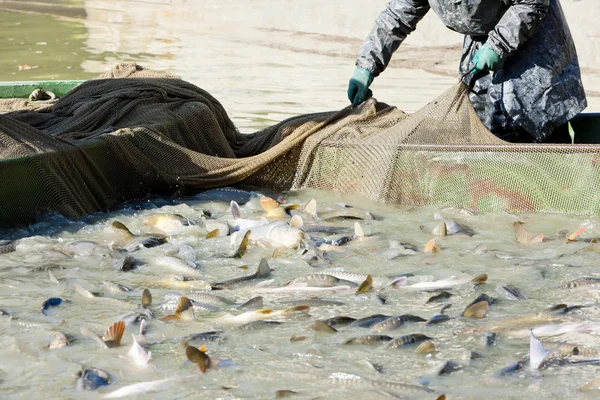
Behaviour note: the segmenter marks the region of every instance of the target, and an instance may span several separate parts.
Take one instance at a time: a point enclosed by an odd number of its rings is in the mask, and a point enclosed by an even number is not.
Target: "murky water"
[[[324,260],[312,267],[301,259],[303,249],[315,247],[309,236],[323,238],[325,234],[309,234],[299,249],[282,249],[279,257],[271,259],[274,248],[267,243],[253,244],[241,259],[225,258],[236,250],[228,237],[205,239],[206,229],[193,225],[171,233],[165,245],[129,252],[143,264],[133,271],[121,271],[113,264],[127,255],[114,249],[125,246],[110,225],[117,219],[139,235],[157,231],[141,221],[153,213],[177,213],[196,222],[204,209],[212,211],[210,222],[231,220],[229,203],[188,198],[181,203],[154,198],[108,214],[98,214],[76,222],[52,217],[30,228],[0,232],[0,239],[16,239],[17,251],[0,256],[0,307],[13,315],[0,317],[0,393],[2,398],[97,398],[97,393],[78,389],[77,373],[82,366],[102,368],[111,374],[111,385],[98,390],[105,393],[134,383],[173,378],[159,386],[151,398],[273,398],[276,390],[294,390],[299,398],[389,397],[434,399],[443,392],[451,398],[594,398],[576,389],[600,374],[597,365],[550,366],[540,371],[522,370],[507,376],[499,376],[499,370],[529,356],[528,329],[551,323],[579,331],[539,335],[549,349],[563,342],[599,348],[595,325],[599,320],[597,286],[560,289],[569,280],[596,275],[597,251],[577,252],[591,244],[581,240],[567,244],[557,231],[587,228],[580,238],[589,239],[600,236],[599,218],[544,215],[472,215],[456,210],[385,206],[335,193],[301,192],[288,194],[289,204],[303,204],[312,197],[318,198],[320,214],[339,209],[338,201],[364,208],[379,218],[361,222],[368,236],[326,252]],[[134,61],[151,68],[171,71],[208,90],[221,101],[242,131],[254,131],[293,115],[346,107],[346,85],[353,68],[353,57],[372,22],[357,13],[341,12],[335,2],[116,1],[64,1],[2,2],[3,6],[35,13],[0,12],[0,80],[89,79],[120,61]],[[442,35],[426,20],[395,59],[415,69],[392,67],[374,83],[375,96],[410,112],[421,107],[455,82],[454,67],[460,54],[459,37],[447,31]],[[256,296],[263,295],[265,308],[280,310],[302,303],[312,306],[308,314],[296,313],[279,320],[282,324],[242,331],[225,317],[241,313],[233,307],[195,313],[194,321],[165,324],[158,319],[172,312],[161,308],[168,294],[184,295],[205,289],[208,283],[253,273],[264,256],[270,261],[273,283],[266,289],[252,287],[218,292],[238,304]],[[437,325],[409,324],[384,334],[395,337],[418,332],[431,337],[437,351],[428,355],[415,353],[415,347],[389,349],[384,343],[367,346],[341,346],[343,340],[373,333],[367,328],[342,327],[332,334],[308,330],[315,320],[339,316],[359,318],[374,314],[412,314],[428,319],[448,304],[449,321]],[[355,296],[356,288],[341,291],[273,293],[273,289],[296,277],[330,269],[374,275],[376,292]],[[145,337],[137,337],[153,354],[148,369],[137,369],[126,355],[139,326],[130,319],[138,311],[143,288],[152,290],[154,314]],[[206,342],[209,356],[230,362],[203,375],[178,346],[187,335],[222,329],[222,339]],[[474,237],[458,234],[437,239],[441,252],[422,253],[438,222],[433,217],[436,211],[474,229]],[[121,348],[103,349],[79,331],[83,326],[100,335],[121,317],[128,322]],[[156,261],[164,255],[186,258],[198,266],[199,281],[176,282],[173,272]],[[496,299],[483,320],[461,317],[463,309],[482,292]],[[502,322],[536,313],[560,303],[588,306],[556,318]],[[443,280],[453,296],[441,303],[425,303],[438,292],[419,291],[409,285]],[[512,224],[520,219],[533,235],[546,234],[546,242],[528,246],[515,242]],[[256,196],[242,208],[245,217],[258,220],[264,215]],[[390,247],[390,241],[414,245],[418,252],[391,258],[399,249]],[[384,287],[391,275],[412,273],[403,287]],[[435,373],[446,360],[460,364],[460,370],[443,377]],[[103,280],[130,286],[133,292],[112,294],[103,284]],[[57,331],[69,337],[68,347],[47,349]],[[351,2],[373,17],[386,1],[366,7],[362,1]],[[68,301],[41,313],[43,301],[56,296]],[[74,283],[102,296],[91,300],[75,292]],[[436,39],[437,46],[427,53],[410,46]],[[525,297],[519,301],[501,287],[512,283]],[[327,222],[346,228],[345,234],[352,236],[354,220]],[[484,272],[490,276],[486,284],[475,286],[468,280]],[[343,305],[319,306],[314,298],[339,302]],[[585,79],[591,83],[599,75],[587,69]],[[496,342],[488,346],[485,339],[497,330]],[[473,350],[483,357],[471,361]],[[59,281],[50,281],[48,269]]]
[[[212,212],[209,227],[231,218],[228,203],[188,198],[179,204],[157,199],[108,214],[99,214],[77,222],[53,219],[13,234],[22,236],[15,252],[0,256],[0,306],[14,315],[0,322],[0,375],[3,397],[24,398],[40,395],[42,391],[53,398],[96,397],[77,388],[76,372],[83,366],[93,366],[111,373],[111,385],[97,390],[104,393],[138,382],[177,378],[162,384],[152,398],[185,398],[198,395],[211,398],[272,398],[276,390],[294,390],[300,398],[347,396],[433,398],[444,392],[452,398],[585,398],[577,389],[599,374],[597,365],[552,366],[535,372],[525,368],[509,376],[498,376],[499,370],[529,356],[528,329],[542,326],[539,335],[549,349],[562,342],[598,348],[597,287],[591,285],[576,289],[560,289],[563,284],[578,277],[596,276],[597,252],[578,252],[591,244],[581,240],[567,244],[556,232],[587,227],[578,239],[589,239],[599,235],[598,219],[559,216],[471,215],[460,210],[383,206],[333,193],[297,192],[289,195],[289,204],[303,204],[312,197],[319,199],[318,214],[342,209],[335,203],[342,201],[369,211],[378,219],[361,221],[367,236],[326,252],[323,260],[312,266],[301,260],[302,249],[281,249],[279,256],[271,259],[274,248],[267,242],[252,245],[241,259],[229,258],[240,239],[232,245],[229,237],[203,238],[208,231],[200,226],[183,227],[168,234],[168,243],[128,253],[144,264],[131,271],[120,271],[113,262],[127,255],[112,248],[126,246],[109,224],[118,219],[138,235],[156,232],[156,228],[142,224],[143,218],[156,213],[179,214],[192,221],[199,221],[203,209]],[[242,313],[231,306],[216,310],[195,312],[194,320],[165,323],[158,319],[174,311],[161,308],[167,294],[185,295],[206,288],[206,284],[253,273],[262,257],[268,258],[274,280],[268,288],[249,287],[216,292],[238,304],[256,296],[263,295],[265,308],[280,310],[304,303],[312,306],[308,314],[298,313],[277,319],[282,324],[243,331],[226,317]],[[390,349],[384,343],[361,346],[339,345],[343,340],[373,333],[367,328],[339,327],[336,334],[308,330],[315,320],[339,316],[359,318],[375,314],[393,315],[412,314],[427,319],[438,314],[445,304],[452,304],[445,312],[452,319],[439,325],[409,324],[384,334],[395,337],[419,332],[431,337],[437,351],[429,355],[417,354],[414,347]],[[294,278],[330,269],[374,275],[376,292],[355,296],[356,288],[337,291],[271,293],[275,288]],[[152,290],[155,319],[149,319],[147,335],[137,340],[148,345],[153,357],[147,369],[137,369],[126,355],[139,326],[132,322],[144,288]],[[221,339],[205,343],[210,357],[227,360],[226,366],[201,374],[178,346],[181,339],[191,334],[222,329]],[[433,219],[435,210],[474,230],[475,236],[456,234],[435,239],[441,250],[436,253],[422,253],[427,242],[435,237],[430,231],[440,222]],[[100,335],[119,318],[128,322],[121,348],[103,349],[80,333],[82,326]],[[198,269],[196,281],[181,283],[168,279],[176,274],[158,263],[158,256],[178,256],[194,262]],[[502,321],[538,313],[560,303],[587,306],[566,315],[522,323]],[[483,292],[496,300],[484,319],[460,317],[464,308]],[[453,296],[444,301],[425,304],[436,293],[416,290],[409,285],[440,280]],[[544,233],[547,241],[532,245],[516,244],[511,225],[519,219],[533,235]],[[258,220],[264,215],[257,196],[242,207],[243,217]],[[416,246],[416,254],[393,257],[390,240]],[[346,227],[346,236],[352,236],[354,220],[314,221],[312,224]],[[549,323],[569,328],[586,321],[590,326],[577,325],[580,331],[544,335]],[[65,334],[71,343],[67,347],[47,349],[56,331]],[[132,292],[111,294],[101,282],[105,280],[134,288]],[[461,369],[445,377],[435,373],[446,360],[458,363]],[[391,276],[406,273],[413,274],[402,287],[385,286]],[[53,296],[68,301],[41,313],[42,303]],[[89,299],[73,290],[75,283],[102,297]],[[511,283],[525,296],[520,301],[501,288]],[[475,287],[469,280],[482,273],[488,273],[488,282]],[[338,301],[343,305],[318,306],[313,298]],[[490,331],[498,333],[493,345],[485,344]],[[435,393],[398,384],[424,385]],[[306,234],[307,245],[314,239],[326,234]],[[481,244],[487,246],[488,252],[472,251]],[[58,284],[50,281],[47,269],[58,279]],[[380,373],[369,367],[366,361],[381,369]],[[93,247],[80,241],[93,241],[99,245]],[[471,361],[473,350],[482,357]],[[191,344],[199,346],[206,342],[195,340]],[[310,226],[310,218],[298,211]],[[293,334],[302,340],[291,341]]]

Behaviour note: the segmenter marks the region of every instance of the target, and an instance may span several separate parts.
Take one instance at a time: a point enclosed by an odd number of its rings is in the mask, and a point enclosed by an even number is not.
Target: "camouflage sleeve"
[[[427,0],[391,0],[387,5],[385,10],[378,16],[374,27],[361,46],[355,66],[364,68],[368,70],[376,77],[385,70],[394,52],[406,37],[410,33],[415,29],[417,24],[429,10],[429,5]]]
[[[517,51],[520,45],[524,44],[534,33],[544,17],[548,12],[550,0],[510,0],[511,5],[496,26],[494,30],[490,32],[487,42],[492,49],[502,56],[506,57]]]

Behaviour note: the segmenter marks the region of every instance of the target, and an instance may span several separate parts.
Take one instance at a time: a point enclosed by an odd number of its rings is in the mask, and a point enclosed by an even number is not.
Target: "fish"
[[[525,367],[526,363],[525,361],[519,361],[515,363],[503,368],[499,371],[498,370],[498,375],[503,376],[510,375],[521,370]]]
[[[391,317],[392,316],[379,314],[376,314],[358,319],[357,319],[348,326],[353,327],[371,328],[375,325]]]
[[[259,320],[260,321],[255,321],[251,322],[241,325],[236,328],[238,330],[256,330],[279,325],[283,324],[283,323],[279,321]]]
[[[487,302],[490,306],[494,304],[495,304],[496,300],[493,298],[484,293],[480,295],[476,298],[476,299],[469,303],[466,307],[467,308],[473,305],[482,301],[483,301]]]
[[[384,335],[367,335],[359,337],[347,339],[340,343],[343,345],[369,345],[381,343],[385,343],[389,342],[394,339],[390,336]]]
[[[475,234],[474,230],[470,227],[464,224],[461,224],[451,219],[445,219],[442,215],[438,213],[434,213],[434,219],[442,221],[446,227],[446,231],[447,235],[451,235],[459,233],[469,236],[474,236]]]
[[[429,304],[435,302],[440,302],[445,300],[453,296],[453,294],[446,291],[441,291],[440,293],[436,295],[431,297],[427,300],[426,304]]]
[[[262,309],[245,312],[236,316],[228,316],[221,318],[221,322],[228,324],[235,324],[239,325],[251,322],[284,317],[297,313],[307,313],[311,308],[307,306],[298,306],[282,310]]]
[[[290,226],[287,222],[277,221],[256,226],[251,228],[251,233],[249,237],[250,243],[267,245],[273,247],[294,249],[298,248],[305,237],[304,231],[299,228]],[[245,233],[245,230],[240,230],[240,233]]]
[[[346,304],[342,302],[330,300],[326,300],[317,298],[308,298],[310,299],[296,300],[278,301],[277,304],[290,305],[306,305],[312,308],[315,307],[323,307],[342,306]]]
[[[155,258],[153,264],[161,267],[166,268],[177,274],[182,274],[185,276],[199,277],[203,275],[196,265],[188,261],[185,261],[179,258],[170,256],[160,256]]]
[[[590,277],[583,277],[568,282],[560,287],[562,289],[571,289],[589,285],[594,285],[600,283],[600,278]]]
[[[134,290],[132,287],[108,281],[104,280],[106,281],[102,281],[103,284],[108,291],[109,292],[113,294],[119,294],[133,291]]]
[[[366,293],[373,290],[373,279],[371,275],[368,275],[364,282],[360,284],[360,285],[355,294],[357,295],[361,294]]]
[[[140,368],[144,368],[148,367],[149,362],[151,358],[151,352],[147,352],[142,346],[140,346],[136,339],[134,334],[131,335],[133,340],[132,345],[127,353],[129,358],[136,367]]]
[[[255,195],[255,193],[232,187],[221,187],[223,188],[210,189],[206,190],[195,195],[194,198],[205,201],[218,201],[228,203],[234,201],[239,204],[243,205],[249,202]]]
[[[299,208],[299,205],[291,205],[282,207],[280,203],[273,199],[267,196],[262,196],[260,199],[260,203],[262,207],[266,213],[266,218],[287,218],[290,214],[291,211]]]
[[[513,228],[515,236],[516,241],[519,243],[528,245],[535,244],[543,242],[544,237],[543,233],[535,237],[535,238],[531,236],[527,230],[523,227],[523,223],[519,221],[513,222]]]
[[[66,252],[77,257],[85,257],[94,256],[98,257],[107,258],[111,256],[112,254],[111,250],[107,247],[99,243],[93,241],[85,240],[80,240],[69,243],[63,248]]]
[[[168,315],[160,319],[164,322],[169,322],[174,320],[179,321],[188,321],[194,319],[193,305],[189,298],[183,296],[179,298],[177,306],[174,314]]]
[[[126,257],[118,259],[112,261],[112,263],[118,270],[126,272],[133,270],[137,268],[141,265],[143,265],[143,263],[132,256],[126,256]]]
[[[58,306],[64,302],[65,300],[61,298],[49,298],[43,302],[41,309],[42,314],[47,315],[47,311],[50,307],[54,307]]]
[[[79,381],[82,387],[87,390],[95,390],[102,386],[106,386],[110,384],[110,377],[109,373],[101,369],[92,367],[88,367],[81,370],[78,374],[80,377]]]
[[[9,240],[0,240],[0,255],[5,254],[11,253],[16,251],[16,244],[13,242]]]
[[[244,219],[242,216],[242,211],[239,205],[235,201],[231,201],[230,206],[233,220],[227,220],[228,229],[228,233],[232,233],[238,231],[244,231],[252,229],[256,227],[269,224],[268,220],[264,218],[258,220]]]
[[[191,346],[187,346],[185,349],[186,356],[188,360],[197,365],[202,373],[204,374],[211,364],[210,359],[205,352],[206,348],[207,347],[203,346],[199,349],[195,347]]]
[[[584,392],[596,391],[600,390],[600,378],[595,378],[590,381],[578,389],[579,391]]]
[[[119,236],[121,245],[125,246],[128,251],[132,251],[144,247],[149,248],[159,246],[167,242],[167,239],[163,236],[135,235],[131,231],[126,225],[118,221],[114,221],[110,224],[113,229]]]
[[[320,321],[334,328],[339,328],[347,326],[351,324],[356,321],[356,319],[351,317],[341,316],[335,316],[337,317],[328,318],[330,319],[320,320]]]
[[[213,283],[211,285],[212,290],[232,289],[238,287],[242,286],[246,286],[252,281],[258,279],[268,278],[270,276],[271,270],[270,266],[264,257],[260,262],[257,271],[253,274],[232,279],[224,281]]]
[[[418,354],[427,354],[435,352],[436,350],[434,343],[428,340],[426,341],[425,341],[420,344],[419,345],[415,351]]]
[[[275,391],[275,398],[285,398],[294,396],[299,393],[298,392],[291,390],[279,390]]]
[[[420,317],[415,316],[410,314],[401,315],[388,318],[376,324],[371,327],[371,331],[377,333],[390,331],[398,328],[402,326],[406,323],[417,322],[425,322],[426,320]]]
[[[161,390],[169,383],[179,378],[165,378],[158,380],[141,382],[125,386],[121,388],[105,394],[101,397],[104,399],[112,399],[126,397],[136,396],[140,394]]]
[[[142,222],[144,225],[151,226],[159,230],[163,234],[170,234],[181,231],[185,227],[189,226],[193,224],[189,219],[180,214],[173,214],[161,213],[159,214],[154,214],[146,216],[142,218]]]
[[[193,334],[190,335],[185,338],[185,343],[194,342],[192,341],[203,342],[207,342],[219,340],[223,339],[223,331],[217,330],[215,331],[210,331]]]
[[[396,241],[389,241],[390,247],[383,254],[388,260],[392,260],[400,256],[407,256],[414,255],[420,253],[416,246],[408,243],[403,243]]]
[[[326,274],[312,274],[296,278],[286,283],[286,285],[301,283],[306,284],[313,287],[330,287],[343,285],[353,287],[359,286],[354,282],[337,278],[334,276]]]
[[[394,349],[413,345],[418,344],[427,340],[431,340],[432,338],[427,336],[423,334],[408,334],[410,335],[405,335],[394,339],[386,345],[388,346],[386,347]]]
[[[455,279],[450,279],[442,280],[431,282],[421,282],[406,286],[404,287],[407,289],[427,290],[434,289],[446,289],[451,288],[455,286],[459,286],[468,283],[472,283],[476,285],[485,283],[488,278],[488,274],[481,274],[473,278],[467,278],[467,277]]]
[[[465,317],[472,318],[485,318],[489,309],[489,303],[486,301],[481,301],[476,303],[465,308],[465,309],[461,315]]]
[[[522,300],[521,301],[526,299],[525,297],[520,290],[511,284],[507,284],[509,285],[502,286],[502,288],[515,298],[518,300]]]
[[[322,321],[316,320],[310,328],[312,330],[316,332],[330,333],[334,333],[338,332],[337,330],[330,325]]]
[[[51,350],[61,348],[66,346],[70,343],[68,339],[63,333],[59,332],[54,332],[53,335],[52,339],[47,346],[49,350]]]
[[[446,361],[438,368],[437,373],[438,376],[442,376],[449,375],[454,372],[458,371],[462,369],[462,365],[452,361]]]
[[[442,323],[447,321],[451,319],[448,315],[442,314],[438,315],[435,315],[428,319],[425,323],[426,326]]]

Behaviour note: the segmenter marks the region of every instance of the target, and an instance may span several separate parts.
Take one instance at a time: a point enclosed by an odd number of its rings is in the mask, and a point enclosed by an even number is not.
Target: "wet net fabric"
[[[83,83],[57,102],[49,104],[13,99],[0,100],[0,226],[30,223],[43,213],[57,212],[73,219],[112,207],[122,201],[151,193],[172,194],[182,188],[201,189],[246,183],[281,189],[315,188],[362,195],[381,202],[462,206],[476,210],[536,211],[582,213],[598,213],[600,209],[599,147],[591,145],[513,145],[497,139],[482,125],[471,106],[464,85],[458,84],[412,116],[372,98],[358,107],[348,107],[340,111],[297,116],[252,134],[243,134],[238,131],[219,102],[207,92],[172,75],[154,72],[133,64],[122,64],[97,79]]]

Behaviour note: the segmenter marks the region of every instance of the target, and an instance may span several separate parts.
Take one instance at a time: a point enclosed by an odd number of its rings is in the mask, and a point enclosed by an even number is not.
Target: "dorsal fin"
[[[546,350],[540,340],[534,335],[532,330],[530,330],[530,369],[534,370],[538,369],[546,358],[550,353],[550,351]]]
[[[134,236],[134,235],[129,229],[129,228],[122,223],[118,221],[113,221],[111,225],[112,227],[120,233],[126,236]]]
[[[149,307],[152,303],[152,295],[149,289],[148,290],[147,288],[143,290],[142,297],[142,307],[145,308]]]
[[[230,204],[231,210],[232,215],[234,219],[240,219],[242,218],[242,214],[241,209],[237,202],[236,202],[232,200]]]
[[[364,238],[365,236],[364,231],[361,225],[357,222],[355,222],[354,227],[354,236],[357,238]]]
[[[257,270],[255,274],[257,278],[264,278],[270,276],[271,269],[266,259],[267,258],[262,258],[260,262]]]
[[[368,275],[365,281],[361,283],[359,287],[356,292],[356,295],[363,294],[361,293],[366,293],[373,289],[373,279],[371,275]]]
[[[238,310],[247,311],[251,310],[262,309],[264,305],[264,301],[262,296],[259,296],[252,298],[247,301],[241,305],[237,307]]]
[[[303,210],[306,214],[311,216],[315,218],[317,218],[317,204],[316,199],[312,198],[304,205]]]
[[[205,238],[207,239],[217,237],[220,235],[220,231],[218,228],[211,231],[207,234]]]
[[[122,320],[115,323],[109,327],[102,338],[104,342],[109,348],[118,347],[120,346],[122,337],[125,329],[125,324]]]
[[[260,203],[263,208],[267,213],[276,209],[280,207],[279,203],[275,200],[271,198],[266,196],[262,196],[260,199]]]
[[[238,248],[232,257],[235,258],[239,259],[243,257],[243,256],[246,252],[249,244],[249,238],[251,234],[251,230],[248,230],[245,234]]]
[[[297,228],[301,227],[305,224],[304,223],[302,219],[299,215],[294,215],[291,219],[289,225],[291,226],[289,227]]]

